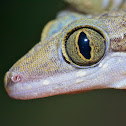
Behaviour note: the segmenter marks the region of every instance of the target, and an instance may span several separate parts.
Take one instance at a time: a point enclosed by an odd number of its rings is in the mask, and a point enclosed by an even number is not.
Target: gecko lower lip
[[[43,86],[45,87],[30,89],[28,89],[28,87],[26,83],[25,84],[21,84],[17,83],[15,85],[7,86],[6,89],[7,92],[10,97],[16,99],[25,100],[29,99],[40,98],[37,96],[46,97],[50,96],[54,94],[55,93],[51,91],[49,87],[49,85]],[[23,87],[17,86],[19,85],[25,85]]]

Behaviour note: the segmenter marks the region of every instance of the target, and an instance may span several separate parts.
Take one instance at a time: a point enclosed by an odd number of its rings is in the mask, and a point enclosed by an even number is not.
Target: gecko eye
[[[89,67],[97,65],[100,60],[104,57],[106,50],[106,40],[103,34],[99,33],[101,32],[92,28],[79,28],[81,29],[76,29],[70,32],[65,36],[64,43],[63,42],[61,49],[62,47],[62,53],[65,60],[71,64],[72,64],[78,67]]]

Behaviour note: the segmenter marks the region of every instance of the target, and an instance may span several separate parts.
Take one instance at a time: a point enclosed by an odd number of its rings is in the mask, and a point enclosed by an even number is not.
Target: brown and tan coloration
[[[117,9],[101,13],[95,9],[95,5],[98,9],[99,4],[95,3],[94,9],[92,6],[92,11],[87,10],[86,12],[98,12],[94,15],[85,15],[76,12],[66,11],[61,12],[56,19],[48,23],[45,27],[42,33],[42,37],[40,42],[33,47],[29,52],[13,65],[10,69],[6,74],[4,79],[5,83],[5,88],[9,96],[16,99],[24,99],[24,100],[44,97],[61,94],[88,90],[106,88],[126,89],[126,44],[126,11],[123,9],[117,11]],[[84,68],[79,68],[71,63],[65,62],[68,61],[69,57],[65,50],[66,50],[65,44],[66,36],[72,31],[78,27],[87,28],[97,29],[104,37],[106,41],[106,45],[107,49],[106,50],[103,58],[99,61],[97,65],[93,64],[90,68],[87,66]],[[79,9],[80,5],[83,5],[79,4],[73,0],[68,0],[71,5],[75,5],[75,7]],[[92,4],[93,0],[87,0],[90,1],[83,6],[87,7]],[[116,1],[112,4],[115,7],[117,0],[112,1]],[[86,0],[79,0],[81,4],[81,2],[86,2]],[[105,7],[109,8],[107,2]],[[98,0],[104,3],[104,0]],[[121,4],[124,1],[119,0]],[[100,8],[104,11],[106,9]],[[65,61],[63,55],[64,55],[66,59]],[[111,2],[112,0],[107,0]]]

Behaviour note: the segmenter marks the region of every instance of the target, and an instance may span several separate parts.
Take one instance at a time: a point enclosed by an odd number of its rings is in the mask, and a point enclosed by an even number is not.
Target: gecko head
[[[11,69],[6,73],[4,80],[5,84],[5,88],[9,96],[16,99],[24,99],[22,100],[37,98],[45,97],[55,95],[68,93],[88,90],[106,88],[111,88],[126,89],[126,55],[125,51],[121,52],[122,51],[115,51],[117,52],[112,51],[109,37],[106,31],[105,27],[101,22],[93,21],[90,19],[86,20],[84,19],[79,21],[76,21],[70,24],[65,28],[55,35],[54,35],[39,43],[32,48],[29,52],[13,65]],[[87,50],[84,49],[86,45]]]

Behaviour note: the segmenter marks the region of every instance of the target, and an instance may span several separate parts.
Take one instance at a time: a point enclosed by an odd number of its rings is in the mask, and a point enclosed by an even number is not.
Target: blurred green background
[[[35,45],[40,39],[41,32],[46,23],[51,20],[55,18],[57,12],[63,9],[65,5],[63,0],[0,0],[0,13],[1,11],[0,21],[1,29],[0,27],[1,34],[0,32],[1,37],[0,42],[1,47],[0,52],[1,56],[0,57],[0,126],[126,126],[126,91],[122,90],[107,89],[105,90],[96,90],[84,93],[72,95],[67,95],[55,96],[39,99],[30,100],[26,101],[15,100],[8,97],[7,93],[5,92],[3,80],[5,72],[21,57]]]

